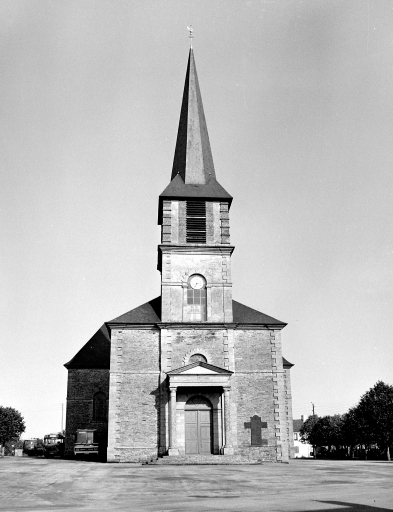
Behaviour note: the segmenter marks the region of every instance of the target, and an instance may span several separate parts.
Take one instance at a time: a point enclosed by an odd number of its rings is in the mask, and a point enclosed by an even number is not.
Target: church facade
[[[281,332],[285,323],[233,300],[232,295],[231,260],[234,247],[230,242],[229,213],[233,197],[218,183],[214,167],[193,53],[190,49],[172,173],[170,183],[159,197],[158,221],[161,226],[161,242],[158,248],[158,269],[161,274],[161,296],[154,299],[104,324],[66,366],[68,373],[66,430],[66,454],[71,455],[73,448],[73,435],[77,428],[94,428],[98,430],[101,453],[105,452],[108,462],[138,462],[161,456],[235,456],[250,460],[287,461],[293,453],[292,409],[290,381],[291,364],[282,357]]]

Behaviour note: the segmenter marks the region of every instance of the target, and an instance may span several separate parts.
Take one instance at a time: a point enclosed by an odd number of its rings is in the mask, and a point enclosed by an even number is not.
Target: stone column
[[[169,446],[168,455],[170,456],[179,455],[179,451],[177,447],[176,422],[176,397],[177,387],[171,387],[170,390],[169,418]]]
[[[230,388],[224,388],[224,406],[225,428],[225,438],[224,455],[233,455],[234,453],[232,442],[231,424],[230,405]]]

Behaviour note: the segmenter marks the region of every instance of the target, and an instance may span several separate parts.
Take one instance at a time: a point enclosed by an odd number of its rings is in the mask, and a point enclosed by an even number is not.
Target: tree
[[[341,430],[343,443],[349,450],[349,455],[352,459],[354,455],[354,448],[358,445],[370,446],[373,443],[370,432],[363,415],[360,409],[356,406],[349,409],[347,413],[343,415],[343,421]]]
[[[5,455],[14,455],[15,453],[15,449],[22,449],[23,447],[23,441],[18,438],[14,439],[12,439],[6,442],[4,449]]]
[[[319,419],[317,415],[312,415],[304,422],[299,432],[301,436],[301,442],[311,444],[313,447],[314,458],[316,457],[317,435],[316,437],[315,426]]]
[[[328,447],[329,455],[332,450],[332,446],[336,446],[336,455],[338,454],[340,446],[342,445],[342,430],[343,419],[341,415],[319,417],[314,415],[308,418],[300,430],[301,440],[304,443],[309,443],[313,446],[314,452],[314,457],[316,454],[316,447]]]
[[[390,462],[390,447],[393,443],[393,386],[386,384],[379,380],[374,386],[362,396],[356,409],[358,415],[364,420],[364,428],[368,433],[370,441],[377,444],[386,451],[387,458]]]
[[[10,407],[4,407],[0,406],[0,444],[4,447],[5,443],[13,439],[19,439],[20,435],[25,431],[25,427],[24,420],[20,413],[16,410]]]
[[[336,452],[338,452],[339,448],[342,444],[342,435],[341,431],[342,425],[342,419],[341,415],[337,415],[331,416],[328,415],[320,418],[315,426],[317,440],[319,441],[316,443],[320,446],[327,446],[330,454],[332,446],[336,446]]]

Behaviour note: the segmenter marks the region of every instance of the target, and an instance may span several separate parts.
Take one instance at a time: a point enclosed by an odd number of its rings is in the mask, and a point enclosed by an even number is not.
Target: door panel
[[[185,454],[191,454],[198,453],[198,411],[189,411],[185,410]]]
[[[208,425],[201,425],[200,428],[199,449],[200,447],[199,453],[208,454],[212,453],[211,452],[211,431],[210,424]]]
[[[200,420],[203,424],[203,422],[211,424],[210,423],[210,410],[200,410],[198,411]]]
[[[185,454],[211,454],[211,411],[203,410],[185,410]]]

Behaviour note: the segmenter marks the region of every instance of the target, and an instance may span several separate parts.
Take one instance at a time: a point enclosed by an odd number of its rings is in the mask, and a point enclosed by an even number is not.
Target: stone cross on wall
[[[267,422],[262,422],[260,417],[258,415],[254,415],[254,416],[250,418],[250,422],[245,422],[243,426],[247,429],[251,429],[251,446],[260,446],[267,445],[267,439],[262,439],[262,435],[261,428],[267,428]]]

